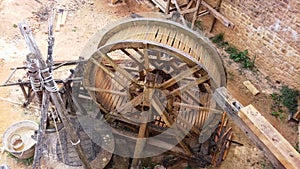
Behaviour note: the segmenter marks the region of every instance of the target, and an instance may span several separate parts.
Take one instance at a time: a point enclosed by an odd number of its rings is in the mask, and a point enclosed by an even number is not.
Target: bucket
[[[9,152],[13,155],[19,159],[27,159],[33,156],[34,154],[36,142],[37,141],[33,139],[34,134],[35,136],[35,131],[38,130],[38,124],[32,121],[26,120],[15,123],[8,128],[7,128],[3,135],[3,147],[5,151]]]

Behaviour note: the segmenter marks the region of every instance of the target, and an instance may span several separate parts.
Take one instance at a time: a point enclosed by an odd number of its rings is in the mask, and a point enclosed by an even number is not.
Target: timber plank
[[[224,86],[215,90],[214,98],[218,104],[227,114],[234,122],[237,125],[244,131],[255,144],[257,146],[262,150],[267,158],[268,158],[275,168],[300,168],[300,156],[298,152],[290,145],[288,141],[283,138],[280,134],[252,105],[245,107],[238,102],[227,90]]]
[[[294,169],[300,168],[300,155],[290,143],[271,125],[252,105],[248,105],[240,110],[238,114],[239,116],[249,127],[262,141],[274,155],[281,163],[285,168],[290,168],[288,169],[296,168]]]

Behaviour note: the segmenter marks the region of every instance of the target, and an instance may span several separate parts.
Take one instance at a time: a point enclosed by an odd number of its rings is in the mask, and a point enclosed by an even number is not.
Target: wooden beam
[[[298,101],[298,106],[299,104],[298,109],[298,110],[293,116],[293,118],[298,121],[300,121],[300,101]]]
[[[128,88],[127,85],[128,84],[125,84],[123,79],[122,79],[113,72],[108,68],[104,65],[98,62],[96,59],[92,58],[91,57],[92,62],[105,72],[106,74],[107,75],[111,77],[113,79],[119,84],[126,89]]]
[[[213,97],[221,108],[227,113],[237,126],[241,128],[255,144],[257,146],[263,151],[265,155],[271,162],[275,168],[299,168],[300,164],[300,155],[288,141],[267,121],[255,108],[251,105],[245,107],[238,102],[227,90],[224,86],[216,90]]]
[[[271,125],[252,105],[250,105],[241,109],[238,114],[240,117],[249,127],[262,141],[271,152],[281,163],[285,168],[295,168],[295,169],[300,167],[300,155],[290,143]]]
[[[103,53],[100,51],[97,52],[102,56],[102,58],[110,64],[110,66],[111,66],[118,72],[122,75],[124,76],[124,78],[128,79],[129,82],[133,82],[137,84],[138,83],[136,79],[128,72],[116,63],[115,63],[113,59],[108,56],[107,54]]]
[[[193,154],[190,149],[190,148],[183,140],[183,139],[185,136],[184,134],[188,135],[188,132],[186,131],[181,132],[180,130],[185,130],[181,128],[180,127],[177,123],[174,123],[174,122],[170,117],[164,110],[164,108],[160,101],[159,100],[155,95],[152,100],[152,104],[154,108],[164,121],[168,127],[172,127],[172,125],[173,125],[175,129],[179,129],[174,131],[177,131],[175,137],[188,156],[192,156]]]
[[[68,11],[66,10],[64,10],[62,16],[61,22],[60,25],[63,26],[65,25],[66,20],[68,13]]]
[[[188,77],[193,74],[197,71],[200,70],[200,67],[197,65],[189,69],[187,69],[187,70],[180,73],[168,80],[163,83],[164,84],[159,85],[159,89],[161,87],[165,89],[169,87],[170,87],[176,83],[180,81],[186,77]]]
[[[218,0],[216,7],[216,9],[218,12],[221,5],[222,1],[222,0]],[[214,17],[210,30],[211,33],[213,29],[216,21],[216,18]]]
[[[229,28],[233,29],[234,27],[234,23],[229,20],[221,14],[215,9],[208,4],[203,0],[201,2],[201,4],[207,8],[208,8],[208,9],[213,16],[217,19],[224,25]]]
[[[193,29],[196,21],[197,19],[197,14],[198,14],[201,3],[202,0],[197,0],[196,5],[195,9],[196,7],[196,11],[194,12],[192,22],[191,29]]]
[[[83,166],[87,169],[91,169],[90,163],[89,162],[85,154],[84,153],[80,143],[80,140],[75,130],[73,125],[70,121],[70,120],[67,116],[68,112],[64,103],[62,100],[60,93],[59,94],[56,86],[57,86],[56,82],[52,79],[44,83],[44,86],[47,86],[49,91],[50,91],[50,97],[54,104],[56,108],[58,114],[65,128],[71,139],[70,141],[75,144],[74,145],[74,146],[79,158],[82,162]],[[41,73],[42,78],[47,78],[51,77],[51,75],[48,68],[48,70],[46,69],[47,65],[43,58],[41,53],[36,43],[29,26],[26,22],[22,22],[18,24],[18,25],[22,35],[24,38],[26,42],[26,44],[29,49],[39,61],[39,66],[40,70],[45,70],[47,71]],[[51,87],[51,91],[49,90]]]
[[[134,158],[132,162],[132,167],[138,167],[139,158],[142,158],[143,156],[144,146],[145,148],[146,143],[146,139],[148,136],[148,129],[147,124],[150,118],[150,112],[142,112],[142,118],[141,116],[142,124],[140,126],[137,140],[136,141],[135,149],[134,150],[134,154],[133,158]]]
[[[257,91],[257,88],[248,80],[246,81],[243,82],[243,83],[247,88],[254,96],[260,93],[258,89]]]
[[[177,10],[180,14],[180,17],[182,21],[184,26],[188,26],[187,25],[186,21],[184,17],[181,13],[181,10],[178,4],[177,0],[173,0],[174,3]]]
[[[114,94],[112,95],[126,96],[129,95],[125,92],[121,92],[113,90],[105,89],[103,89],[95,87],[85,87],[86,90],[91,91],[100,92]]]
[[[165,10],[165,14],[169,14],[170,8],[170,6],[171,0],[167,0],[166,9]]]
[[[57,14],[57,21],[55,30],[56,32],[60,31],[60,29],[62,18],[62,12],[59,11]]]
[[[160,148],[165,150],[169,150],[175,153],[182,154],[180,155],[185,155],[185,151],[181,148],[177,146],[174,146],[174,145],[167,142],[165,142],[161,140],[159,140],[154,137],[149,137],[151,138],[147,138],[147,145],[149,145]],[[128,139],[130,141],[135,141],[137,140],[136,136],[135,136],[131,133],[126,131],[113,128],[112,127],[112,132],[117,135]]]
[[[170,95],[176,96],[181,94],[182,93],[186,91],[194,86],[198,85],[205,82],[205,81],[209,80],[210,77],[208,75],[204,75],[206,76],[203,76],[197,79],[197,80],[185,85],[180,87],[176,89],[171,92],[170,91]]]
[[[39,168],[41,163],[40,163],[43,153],[43,147],[45,139],[45,132],[47,125],[47,115],[50,101],[49,103],[49,100],[50,96],[48,92],[44,90],[43,95],[41,110],[41,114],[39,127],[37,133],[37,142],[35,148],[34,158],[32,167],[35,168]]]

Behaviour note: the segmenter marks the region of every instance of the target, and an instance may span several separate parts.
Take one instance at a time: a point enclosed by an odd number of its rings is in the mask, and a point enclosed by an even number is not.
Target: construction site
[[[194,168],[249,169],[265,169],[277,168],[300,169],[300,48],[299,44],[300,22],[300,3],[295,0],[258,1],[220,0],[24,0],[0,0],[0,169],[154,169],[190,169]]]

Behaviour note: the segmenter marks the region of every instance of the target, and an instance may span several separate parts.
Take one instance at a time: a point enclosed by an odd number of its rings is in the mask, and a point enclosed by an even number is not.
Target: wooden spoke
[[[151,118],[151,113],[147,112],[142,112],[142,116],[141,118],[142,124],[140,126],[138,135],[135,147],[134,153],[134,157],[136,158],[141,156],[144,148],[146,144],[146,141],[145,137],[149,137],[148,136],[147,121],[148,123],[150,116]],[[134,165],[137,165],[137,159],[136,159],[133,161]]]
[[[175,102],[172,104],[175,106],[180,106],[186,108],[197,110],[211,111],[219,113],[223,113],[224,112],[220,110],[207,107],[200,106],[187,104],[183,103]]]
[[[118,113],[123,114],[127,113],[126,111],[131,108],[136,106],[142,103],[143,99],[141,98],[143,98],[143,94],[141,94],[139,95],[131,100],[131,101],[128,102],[121,107],[112,111],[111,113],[110,111],[110,114],[114,114]]]
[[[125,66],[123,67],[126,71],[131,72],[137,72],[135,73],[139,72],[139,69],[134,68]]]
[[[133,48],[137,54],[138,53],[141,57],[143,57],[143,53],[137,48]]]
[[[165,111],[164,111],[165,109],[159,100],[156,96],[153,96],[153,100],[152,98],[151,103],[154,108],[161,117],[168,127],[171,127],[173,122],[173,121]]]
[[[126,84],[125,85],[124,80],[115,75],[115,73],[114,73],[105,66],[103,65],[93,58],[91,58],[92,62],[95,64],[101,69],[109,76],[113,79],[119,84],[126,89],[128,88]]]
[[[180,87],[175,90],[174,90],[169,94],[175,96],[180,95],[180,93],[182,93],[189,89],[190,89],[190,88],[205,82],[205,81],[209,80],[209,76],[208,75],[204,75],[206,76],[203,76],[197,79],[197,80],[185,85]]]
[[[163,106],[159,100],[156,96],[153,96],[152,103],[153,106],[162,118],[169,128],[172,124],[175,128],[179,128],[180,127],[176,124],[178,123],[173,123],[173,121],[168,114],[164,111],[164,107]],[[187,155],[192,156],[192,152],[190,150],[189,146],[182,140],[184,137],[180,131],[174,130],[177,131],[175,137],[178,141],[181,146],[185,151]],[[181,130],[183,129],[181,128],[180,128]]]
[[[200,68],[198,65],[195,66],[190,69],[185,70],[187,71],[182,72],[168,80],[169,81],[165,81],[163,84],[159,85],[159,88],[167,88],[173,85],[179,81],[191,75],[197,71],[201,69]]]
[[[200,98],[195,96],[196,95],[191,92],[192,91],[187,90],[185,92],[188,96],[188,97],[192,99],[195,103],[200,105],[202,106],[205,104],[201,103],[201,102]]]
[[[125,92],[121,92],[113,90],[105,89],[98,88],[94,87],[85,87],[87,91],[88,89],[90,91],[101,92],[108,93],[121,96],[126,96],[129,95]]]
[[[143,65],[140,60],[131,54],[125,49],[121,49],[121,51],[129,57],[137,64],[138,64],[139,68],[140,71],[143,67]]]
[[[144,56],[144,64],[147,74],[148,72],[150,67],[149,63],[150,65],[149,61],[148,50],[148,45],[146,44],[144,44],[143,54]]]
[[[135,81],[137,80],[133,78],[132,75],[123,68],[114,62],[108,55],[103,53],[100,51],[98,51],[105,61],[106,61],[117,71],[121,74],[123,75],[123,77],[127,79],[131,82],[133,82],[137,84],[139,82]]]

